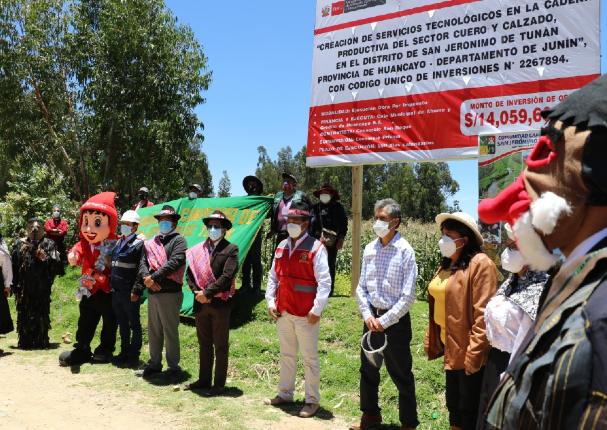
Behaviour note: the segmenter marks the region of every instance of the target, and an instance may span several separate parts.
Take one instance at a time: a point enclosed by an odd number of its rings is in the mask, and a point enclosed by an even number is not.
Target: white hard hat
[[[140,217],[138,213],[136,211],[132,210],[127,210],[123,215],[121,219],[121,222],[125,221],[129,222],[133,222],[139,224],[140,222]]]

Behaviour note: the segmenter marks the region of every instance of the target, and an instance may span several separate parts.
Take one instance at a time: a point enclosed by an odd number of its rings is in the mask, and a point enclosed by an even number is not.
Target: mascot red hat
[[[109,230],[110,232],[107,238],[112,239],[116,238],[115,232],[117,227],[118,220],[118,216],[114,201],[117,193],[111,192],[103,192],[92,197],[84,203],[80,209],[80,219],[79,223],[80,229],[80,237],[88,240],[93,243],[96,241],[92,241],[84,235],[82,230],[83,226],[83,212],[87,210],[100,212],[109,216]],[[101,240],[106,238],[100,238]]]

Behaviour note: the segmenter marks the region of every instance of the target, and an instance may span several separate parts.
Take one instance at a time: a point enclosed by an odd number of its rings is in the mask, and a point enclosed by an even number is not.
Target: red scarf
[[[156,235],[153,239],[145,242],[145,246],[147,254],[147,259],[151,269],[155,271],[159,270],[167,261],[167,256],[163,245],[160,240],[160,235]],[[185,264],[175,272],[167,277],[178,283],[182,284],[185,271]]]
[[[217,281],[212,271],[210,260],[210,249],[209,240],[207,240],[194,246],[186,251],[186,259],[198,287],[203,290]],[[226,301],[235,294],[235,279],[233,279],[230,290],[219,293],[214,296]]]

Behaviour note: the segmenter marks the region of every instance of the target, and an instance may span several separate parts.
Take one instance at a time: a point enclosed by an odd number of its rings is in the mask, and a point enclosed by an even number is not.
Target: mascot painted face
[[[80,214],[80,237],[93,244],[97,244],[106,239],[115,239],[116,237],[114,233],[116,229],[118,216],[114,203],[115,193],[111,192],[104,192],[92,197],[81,207]]]
[[[598,206],[607,206],[607,170],[602,162],[607,157],[607,107],[604,100],[607,89],[607,76],[602,76],[585,87],[575,92],[555,107],[542,112],[543,117],[551,121],[542,130],[542,135],[527,161],[527,168],[514,183],[495,198],[483,200],[478,207],[479,218],[488,223],[506,221],[511,224],[520,250],[532,268],[545,271],[556,263],[558,257],[550,252],[556,249],[568,249],[585,222],[589,205]]]

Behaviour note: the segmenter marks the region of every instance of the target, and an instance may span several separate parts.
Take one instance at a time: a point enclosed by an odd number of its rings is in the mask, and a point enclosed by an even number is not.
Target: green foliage
[[[77,228],[77,218],[72,214],[78,210],[78,203],[70,200],[68,195],[65,191],[67,180],[61,173],[52,171],[48,166],[33,166],[29,174],[13,172],[14,181],[9,181],[8,186],[10,190],[5,197],[5,201],[0,204],[0,211],[3,215],[3,220],[0,224],[0,231],[10,246],[16,238],[25,236],[25,226],[28,219],[36,217],[44,221],[51,217],[54,204],[62,205],[63,218],[69,223],[69,231],[75,232]],[[70,234],[66,240],[70,241]]]
[[[4,0],[0,20],[0,127],[1,165],[9,159],[14,168],[27,174],[33,165],[49,164],[53,171],[60,172],[71,182],[71,197],[81,201],[98,192],[108,190],[117,191],[119,208],[133,205],[139,186],[148,186],[151,200],[169,200],[181,196],[190,179],[197,178],[209,194],[210,176],[206,159],[200,150],[202,125],[193,110],[206,100],[200,95],[211,84],[211,72],[207,70],[207,60],[190,27],[180,24],[162,0],[125,1],[113,0],[44,0],[33,2],[22,0]],[[0,177],[7,174],[0,169]]]
[[[230,197],[231,195],[231,183],[226,170],[223,170],[223,175],[219,182],[217,196],[220,197]]]
[[[458,206],[456,201],[453,208],[446,203],[459,189],[458,183],[452,178],[447,163],[394,163],[365,165],[363,170],[362,219],[371,219],[374,215],[374,205],[377,200],[391,198],[401,204],[404,217],[432,223],[437,213],[456,211]],[[264,183],[264,189],[270,194],[280,190],[282,181],[281,173],[286,172],[294,175],[298,180],[298,188],[311,196],[312,192],[326,183],[330,184],[338,190],[347,213],[351,215],[352,197],[352,170],[350,166],[339,166],[324,168],[306,168],[306,146],[293,156],[291,147],[287,146],[278,152],[276,160],[272,160],[264,147],[258,147],[259,156],[255,175]]]

